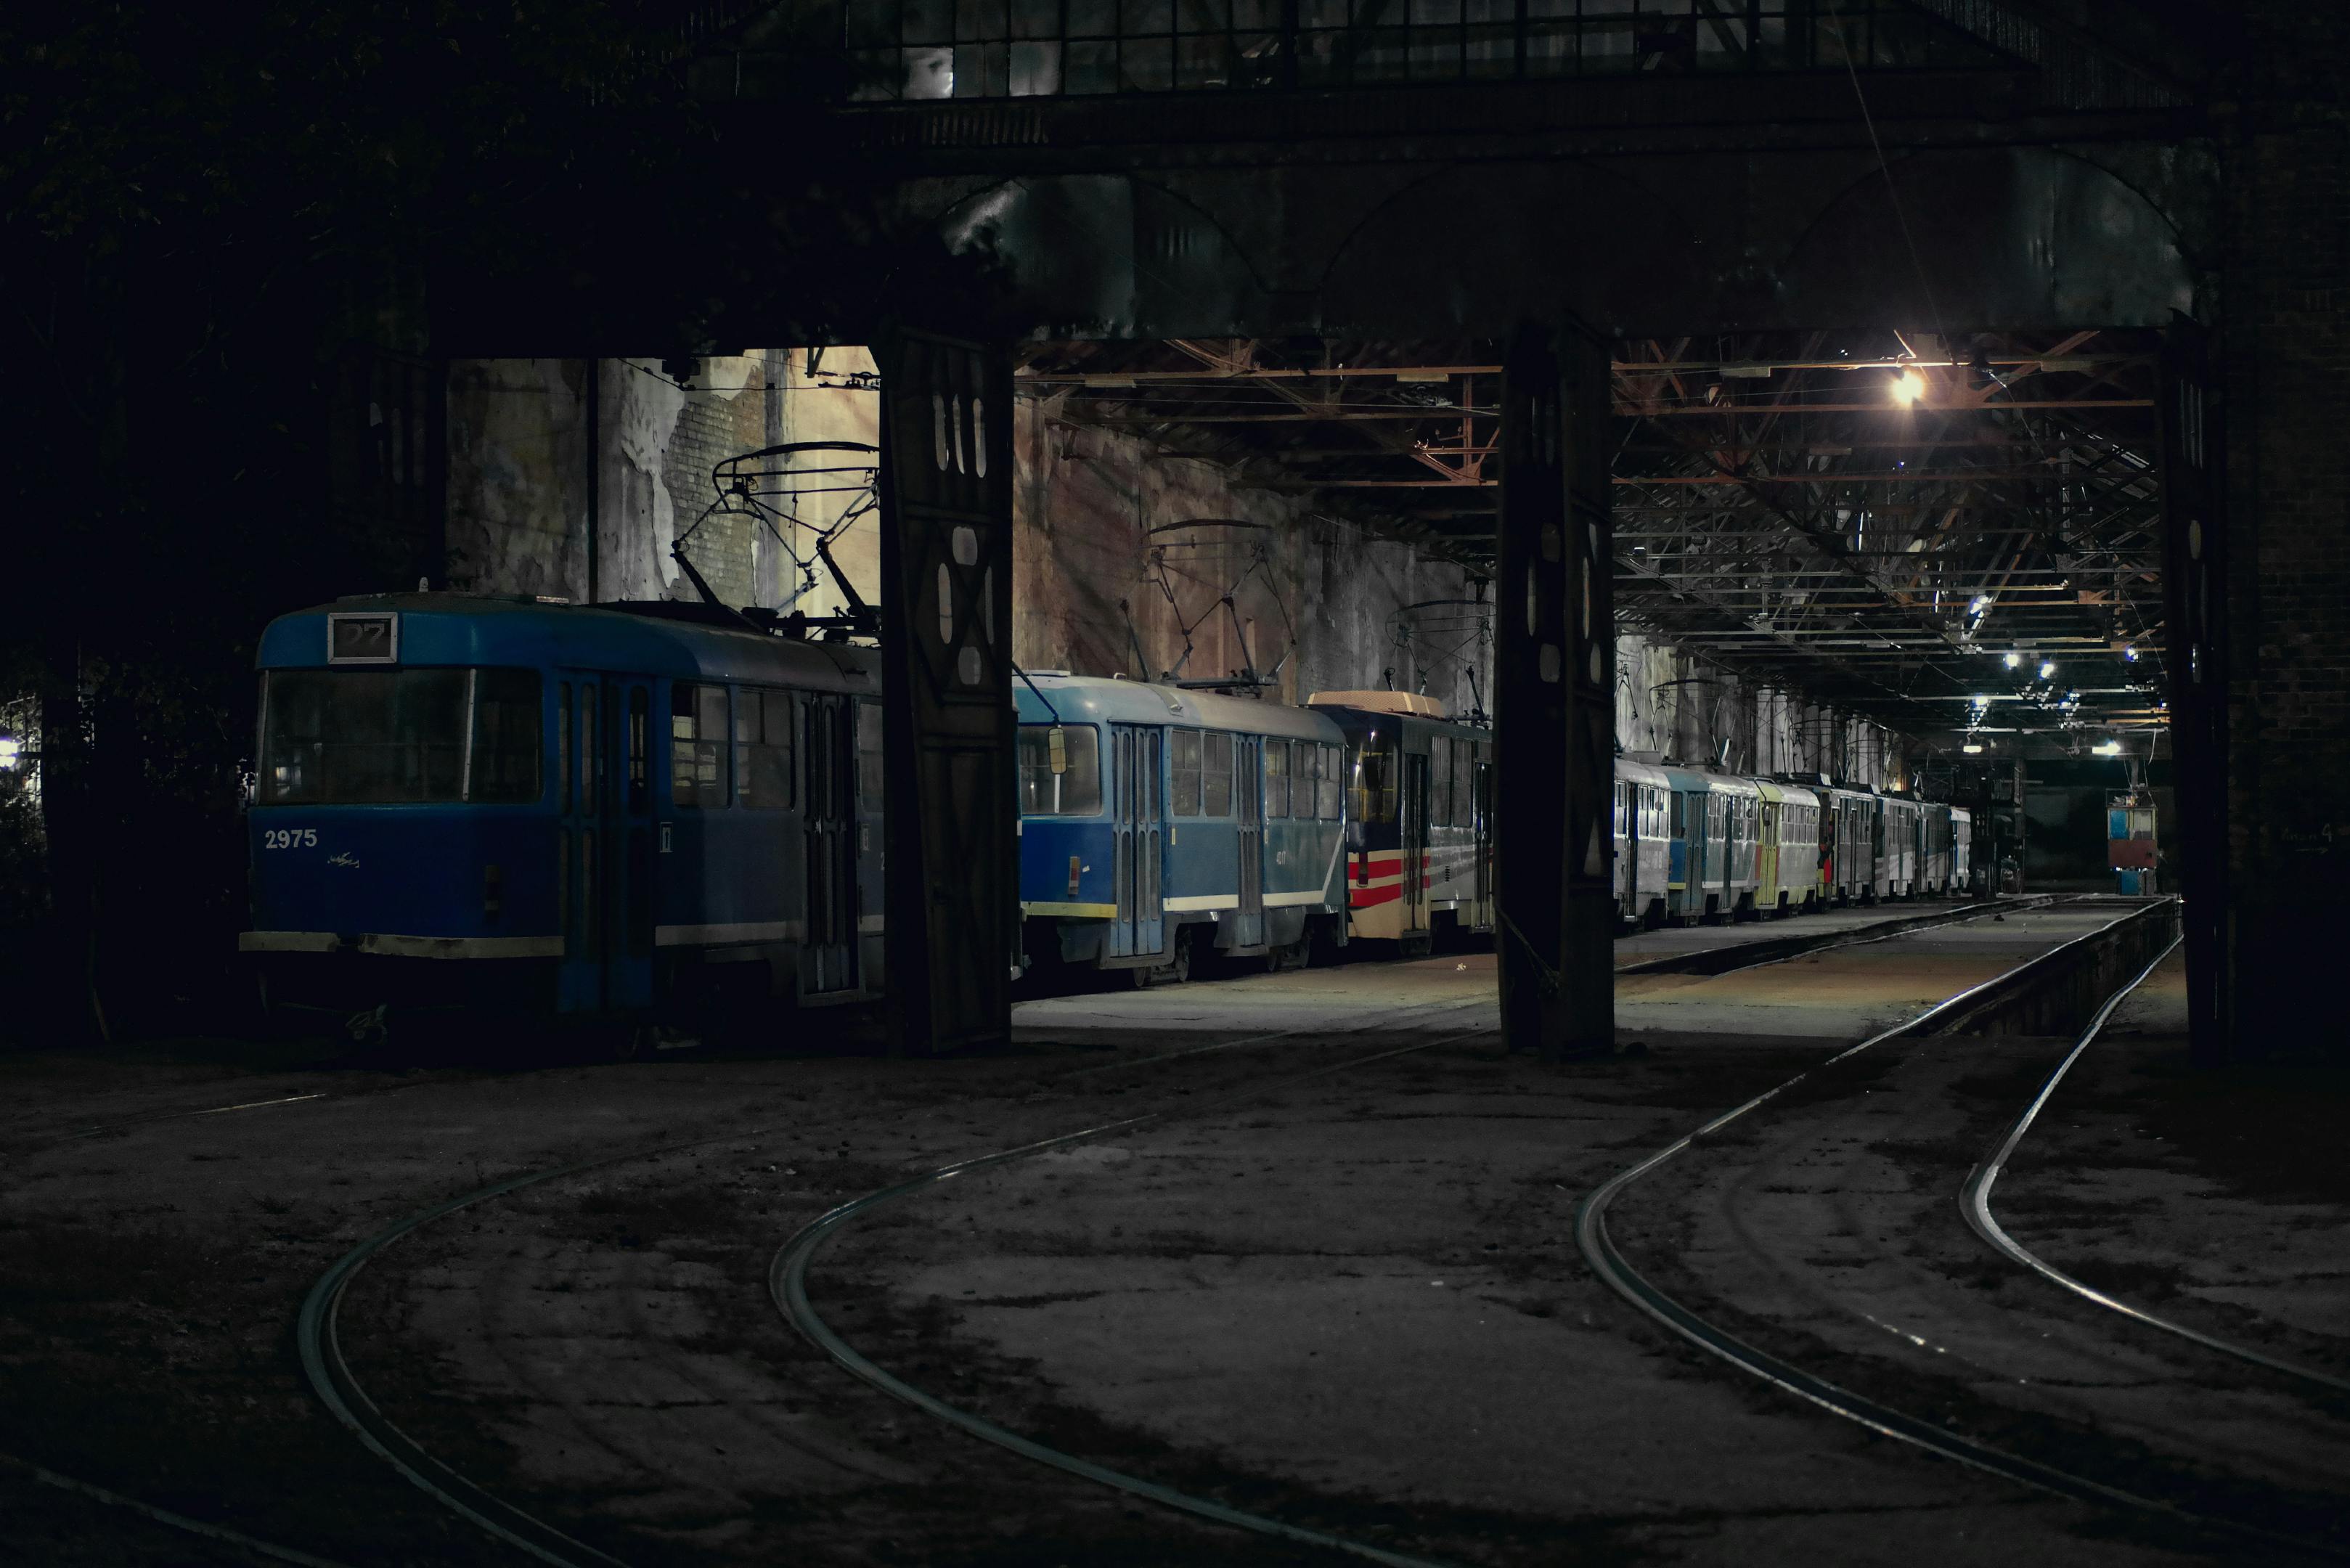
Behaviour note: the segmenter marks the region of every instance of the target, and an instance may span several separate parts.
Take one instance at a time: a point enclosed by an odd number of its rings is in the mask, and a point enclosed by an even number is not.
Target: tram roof
[[[262,669],[327,668],[329,615],[392,613],[399,617],[397,666],[512,666],[565,668],[687,679],[775,682],[806,690],[847,691],[876,690],[879,658],[872,650],[837,644],[819,644],[627,608],[428,592],[350,597],[296,611],[272,620],[261,638],[255,663]]]
[[[1107,722],[1190,726],[1339,743],[1344,738],[1337,725],[1322,714],[1283,704],[1238,698],[1218,693],[1111,678],[1031,672],[1027,680],[1014,679],[1014,697],[1024,721],[1048,722],[1056,712],[1061,722]]]

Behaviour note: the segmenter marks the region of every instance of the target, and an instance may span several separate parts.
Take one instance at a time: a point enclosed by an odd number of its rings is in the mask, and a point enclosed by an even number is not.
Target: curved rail
[[[945,1166],[836,1207],[800,1230],[777,1252],[769,1272],[770,1295],[785,1319],[837,1365],[863,1382],[978,1438],[1034,1461],[1153,1503],[1259,1534],[1337,1552],[1395,1568],[1443,1568],[1442,1564],[1232,1507],[1078,1458],[1035,1441],[948,1403],[884,1370],[848,1345],[816,1311],[806,1293],[807,1270],[823,1248],[849,1223],[870,1211],[957,1178],[1164,1120],[1176,1112],[1166,1109],[1119,1119]],[[1185,1110],[1206,1111],[1310,1080],[1492,1032],[1482,1028],[1364,1055],[1208,1101]]]
[[[685,1142],[669,1143],[525,1174],[484,1186],[417,1212],[355,1246],[317,1281],[302,1304],[296,1325],[297,1346],[306,1376],[318,1398],[368,1448],[440,1504],[551,1568],[627,1568],[619,1560],[587,1545],[477,1485],[431,1454],[391,1422],[369,1398],[343,1357],[337,1331],[339,1303],[352,1280],[376,1254],[415,1231],[485,1200],[570,1176],[691,1148],[769,1136],[781,1128],[760,1127]],[[1315,1026],[1265,1032],[1055,1075],[1053,1081],[1086,1077],[1120,1067],[1138,1067],[1289,1037]],[[1161,1112],[1093,1130],[1087,1137],[1170,1114]],[[1392,1557],[1399,1568],[1431,1568],[1412,1559]],[[1474,1004],[1465,1002],[1434,1004],[1433,1012]],[[1406,1047],[1414,1051],[1444,1042]]]
[[[354,1247],[319,1278],[302,1303],[296,1327],[297,1345],[305,1373],[321,1402],[368,1448],[438,1502],[551,1568],[626,1568],[620,1561],[577,1541],[525,1511],[495,1497],[431,1455],[384,1416],[356,1380],[342,1355],[336,1327],[340,1302],[352,1279],[379,1251],[420,1228],[484,1200],[560,1178],[691,1145],[671,1145],[532,1173],[491,1184],[411,1216]],[[728,1134],[727,1141],[758,1133]]]
[[[1999,1176],[2074,1064],[2099,1034],[2121,1002],[2178,950],[2177,940],[2105,1003],[2011,1128],[1998,1147],[1973,1169],[1960,1193],[1960,1209],[1968,1224],[1991,1247],[2047,1280],[2099,1306],[2228,1356],[2342,1393],[2350,1393],[2350,1379],[2304,1366],[2176,1322],[2098,1290],[2050,1264],[2014,1241],[1991,1214],[1988,1200]]]
[[[165,1526],[225,1544],[270,1560],[295,1564],[298,1568],[344,1568],[338,1563],[176,1512],[53,1470],[13,1455],[0,1452],[0,1464],[22,1470],[44,1485],[85,1496],[106,1505],[139,1514]]]
[[[2130,914],[1942,1001],[1904,1023],[1879,1032],[1734,1107],[1633,1165],[1591,1192],[1578,1208],[1575,1229],[1579,1250],[1603,1282],[1641,1313],[1699,1348],[1845,1419],[1985,1472],[2084,1502],[2118,1506],[2161,1514],[2188,1524],[2271,1545],[2346,1561],[2350,1556],[2327,1543],[2282,1535],[2127,1490],[1957,1435],[1935,1422],[1915,1417],[1815,1376],[1730,1334],[1650,1282],[1623,1256],[1607,1230],[1607,1210],[1626,1189],[1702,1140],[1832,1066],[1890,1040],[1930,1032],[1937,1025],[1959,1021],[2001,993],[2022,988],[2038,971],[2053,969],[2067,954],[2138,916]]]

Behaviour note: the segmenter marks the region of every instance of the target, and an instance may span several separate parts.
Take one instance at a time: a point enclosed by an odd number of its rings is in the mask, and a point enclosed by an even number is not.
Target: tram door
[[[1403,752],[1404,773],[1399,826],[1402,915],[1401,930],[1407,934],[1427,929],[1427,859],[1430,760],[1426,753]]]
[[[559,1011],[584,1013],[642,1007],[651,1002],[655,877],[650,775],[650,688],[645,682],[575,671],[556,681],[557,909],[563,949],[557,981]],[[503,899],[504,889],[485,881],[484,900]]]
[[[1162,893],[1161,730],[1115,724],[1112,729],[1117,909],[1119,950],[1128,954],[1158,953],[1165,947]]]
[[[1263,738],[1238,735],[1234,736],[1234,807],[1237,827],[1239,906],[1231,945],[1237,947],[1261,946],[1266,940],[1263,913]]]
[[[806,855],[806,922],[800,948],[799,994],[804,998],[857,990],[858,827],[856,810],[856,762],[847,697],[835,694],[813,694],[801,697],[805,784],[803,811]]]
[[[558,972],[558,1011],[567,1013],[597,1012],[603,1009],[601,892],[601,851],[600,680],[574,671],[556,680],[556,693],[557,828],[556,900],[562,951]]]
[[[1472,819],[1474,833],[1474,894],[1477,903],[1475,925],[1481,929],[1494,922],[1492,905],[1493,877],[1492,858],[1491,763],[1483,760],[1483,748],[1479,746],[1471,774]]]
[[[608,1007],[635,1009],[652,1003],[656,877],[650,761],[651,727],[650,683],[639,680],[612,679],[604,683],[606,751],[610,762],[610,787],[605,792],[604,820],[608,865],[604,908],[606,933],[606,1002]]]

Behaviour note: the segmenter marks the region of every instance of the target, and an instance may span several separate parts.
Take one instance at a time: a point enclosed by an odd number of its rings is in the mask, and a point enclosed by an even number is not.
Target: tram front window
[[[543,742],[540,675],[535,670],[271,670],[265,680],[260,801],[265,805],[526,803],[539,799]]]

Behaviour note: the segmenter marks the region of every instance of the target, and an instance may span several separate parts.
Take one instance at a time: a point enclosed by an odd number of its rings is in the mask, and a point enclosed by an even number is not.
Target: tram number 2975
[[[267,829],[265,833],[265,849],[272,849],[304,847],[315,847],[317,842],[317,830],[310,828],[291,828],[287,829]]]

